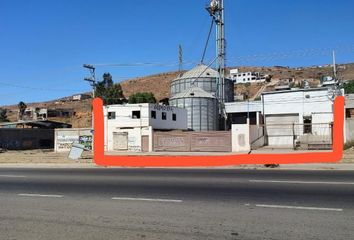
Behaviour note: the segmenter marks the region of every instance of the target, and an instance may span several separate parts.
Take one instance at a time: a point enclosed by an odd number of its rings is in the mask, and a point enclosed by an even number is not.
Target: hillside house
[[[265,76],[258,72],[250,72],[252,71],[246,72],[239,72],[239,69],[231,69],[230,71],[230,75],[232,80],[235,84],[244,83],[253,83],[264,82],[267,80],[266,76]]]

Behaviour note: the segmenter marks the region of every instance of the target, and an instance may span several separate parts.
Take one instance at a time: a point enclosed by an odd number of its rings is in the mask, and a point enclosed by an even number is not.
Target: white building
[[[239,72],[239,69],[231,69],[230,72],[231,80],[232,78],[233,82],[237,84],[242,83],[250,83],[265,82],[267,78],[258,72]]]
[[[143,103],[141,104],[111,105],[104,107],[105,131],[105,146],[106,150],[111,151],[152,151],[152,130],[187,130],[187,113],[186,109],[156,104]]]
[[[48,116],[48,110],[44,108],[27,107],[25,110],[24,115],[23,115],[21,120],[46,120]]]
[[[266,133],[268,137],[268,145],[273,146],[291,146],[298,142],[301,144],[303,142],[322,142],[327,143],[331,142],[331,124],[333,121],[333,102],[328,92],[328,88],[311,88],[309,89],[302,89],[271,92],[267,92],[262,94],[264,106],[263,110],[264,120],[266,127]],[[294,134],[296,139],[294,143]]]
[[[304,144],[319,144],[326,145],[331,143],[331,133],[332,129],[331,125],[333,121],[333,103],[328,88],[311,88],[309,89],[300,89],[280,91],[266,92],[262,93],[262,101],[229,103],[225,104],[226,111],[232,124],[245,124],[248,118],[251,125],[250,132],[251,140],[260,138],[258,129],[255,139],[252,136],[252,130],[254,125],[260,126],[263,129],[264,141],[263,145],[282,147],[293,147]]]
[[[88,94],[76,94],[78,95],[73,95],[72,98],[73,101],[81,101],[92,98],[92,96]]]

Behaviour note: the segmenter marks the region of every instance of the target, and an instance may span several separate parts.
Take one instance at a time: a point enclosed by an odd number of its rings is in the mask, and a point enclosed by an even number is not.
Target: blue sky
[[[97,67],[97,74],[100,78],[104,72],[110,72],[116,82],[129,78],[178,69],[175,64],[178,58],[178,44],[182,44],[187,68],[198,62],[201,56],[210,22],[209,14],[203,9],[208,0],[131,0],[127,1],[107,0],[63,0],[59,1],[37,0],[0,0],[0,105],[15,104],[20,101],[31,102],[48,100],[90,90],[88,84],[82,80],[88,74],[82,67],[82,63],[101,64],[116,64],[148,62],[153,63],[162,63],[171,66],[115,67]],[[227,51],[227,66],[246,65],[270,66],[274,65],[297,66],[321,65],[331,62],[331,49],[337,49],[338,63],[354,62],[354,1],[350,0],[225,0]],[[215,53],[214,44],[210,44],[207,59],[212,59]]]

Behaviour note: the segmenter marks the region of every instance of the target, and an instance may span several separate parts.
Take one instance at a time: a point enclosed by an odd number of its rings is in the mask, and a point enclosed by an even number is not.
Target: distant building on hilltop
[[[72,98],[73,101],[81,101],[92,98],[91,95],[87,94],[76,94],[78,95],[73,95]]]
[[[242,83],[251,83],[264,82],[270,80],[270,78],[258,72],[251,72],[253,71],[245,72],[239,72],[239,69],[231,69],[230,72],[231,80],[232,78],[233,82],[237,84]]]

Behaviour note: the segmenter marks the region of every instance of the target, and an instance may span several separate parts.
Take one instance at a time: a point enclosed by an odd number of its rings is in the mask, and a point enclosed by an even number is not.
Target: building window
[[[174,112],[172,115],[172,120],[175,121],[177,120],[177,116]]]
[[[156,111],[151,111],[151,118],[156,119]]]
[[[108,112],[108,119],[115,119],[116,117],[116,113],[114,112]]]
[[[304,128],[304,134],[311,134],[312,132],[312,117],[304,117],[303,120],[304,126],[303,130]]]
[[[243,74],[243,76],[246,76],[246,74]]]
[[[167,115],[166,112],[162,112],[162,120],[166,120],[167,119]]]
[[[132,118],[135,119],[140,119],[140,111],[132,111]]]

